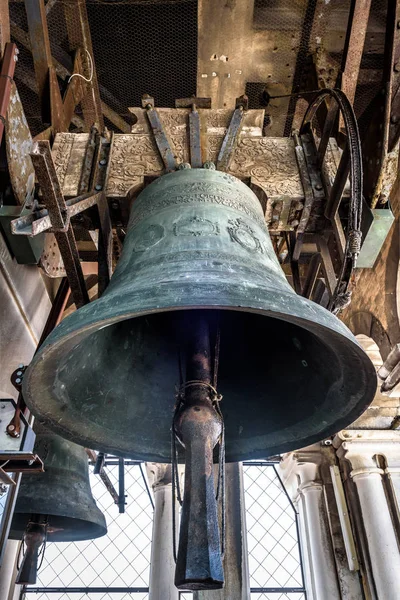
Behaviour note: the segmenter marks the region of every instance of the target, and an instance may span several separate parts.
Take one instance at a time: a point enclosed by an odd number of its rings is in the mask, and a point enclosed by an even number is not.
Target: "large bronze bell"
[[[288,283],[274,253],[260,203],[252,191],[242,182],[228,174],[206,169],[188,169],[162,176],[146,188],[134,202],[122,256],[105,295],[66,318],[45,341],[24,377],[24,396],[30,409],[58,433],[88,447],[141,460],[164,462],[171,461],[171,423],[175,404],[174,389],[179,388],[172,429],[186,450],[185,492],[176,577],[177,587],[196,589],[222,587],[223,579],[212,467],[214,445],[222,439],[224,422],[227,461],[261,458],[299,448],[333,434],[356,419],[372,401],[376,387],[376,376],[372,363],[344,324],[324,308],[296,295]]]
[[[163,176],[147,187],[134,203],[122,256],[107,290],[101,298],[80,309],[62,322],[47,339],[35,357],[24,378],[24,397],[29,407],[55,431],[85,446],[141,460],[168,462],[170,458],[170,425],[175,400],[173,391],[179,380],[179,336],[185,335],[176,323],[185,312],[190,330],[190,311],[200,309],[218,309],[221,335],[218,386],[224,397],[221,405],[226,427],[226,456],[228,461],[261,458],[307,445],[345,427],[361,414],[372,400],[376,386],[374,367],[346,326],[325,309],[295,294],[286,279],[273,250],[259,201],[246,185],[230,175],[205,169],[187,169]]]
[[[107,528],[104,515],[97,506],[91,492],[88,469],[88,458],[84,448],[72,443],[45,429],[40,424],[35,424],[36,439],[34,451],[44,460],[45,472],[40,474],[24,474],[21,481],[9,537],[13,539],[25,539],[26,551],[17,578],[18,584],[30,584],[36,582],[38,556],[40,548],[44,542],[66,542],[92,539],[105,535]]]

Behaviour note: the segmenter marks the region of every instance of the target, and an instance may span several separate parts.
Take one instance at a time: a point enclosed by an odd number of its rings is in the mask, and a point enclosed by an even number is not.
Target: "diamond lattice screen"
[[[121,515],[99,476],[91,475],[92,492],[100,509],[104,512],[107,522],[108,534],[95,540],[75,543],[53,543],[47,545],[44,561],[38,577],[37,587],[148,587],[149,579],[152,526],[152,508],[138,465],[125,467],[125,482],[127,498],[126,512]],[[107,472],[115,488],[118,489],[118,466],[107,467]],[[106,600],[112,596],[92,594],[87,600]],[[126,594],[112,595],[113,600],[121,600]],[[148,595],[136,594],[134,600],[143,600]],[[58,600],[57,594],[51,594],[52,600]],[[74,600],[79,600],[80,594],[74,594]]]
[[[48,544],[36,587],[69,588],[55,593],[29,593],[29,587],[25,595],[26,600],[139,600],[148,600],[148,593],[129,593],[121,591],[109,593],[72,592],[71,588],[106,587],[121,588],[128,587],[148,588],[149,582],[152,524],[152,507],[138,465],[125,467],[125,480],[127,499],[126,514],[121,514],[98,476],[91,475],[92,490],[99,507],[104,511],[108,526],[108,535],[93,541],[64,544]],[[275,592],[251,592],[251,600],[305,600],[305,593],[283,593],[282,588],[303,588],[295,515],[292,507],[280,483],[273,466],[248,464],[243,467],[244,477],[247,530],[248,534],[249,564],[252,589],[277,588]],[[114,486],[118,490],[118,466],[111,466],[106,469]],[[180,600],[192,600],[192,594],[185,592],[180,594]]]
[[[303,586],[296,524],[294,511],[277,477],[273,466],[244,466],[244,480],[250,579],[251,588],[269,588],[284,587],[299,588]],[[269,597],[261,594],[260,600]]]

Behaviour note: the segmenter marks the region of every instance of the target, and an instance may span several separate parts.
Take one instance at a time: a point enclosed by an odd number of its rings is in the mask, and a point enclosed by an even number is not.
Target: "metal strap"
[[[150,106],[146,108],[146,113],[153,132],[154,137],[159,153],[167,171],[170,172],[176,170],[177,166],[175,155],[172,151],[166,132],[161,121],[160,116],[155,108]]]
[[[243,107],[239,106],[234,112],[229,126],[223,141],[217,160],[217,169],[223,171],[227,171],[232,157],[232,152],[237,143],[243,123],[243,118],[244,114]]]
[[[201,146],[200,133],[201,133],[200,118],[199,113],[194,106],[189,116],[190,147],[190,154],[191,164],[192,168],[201,168],[202,166]]]

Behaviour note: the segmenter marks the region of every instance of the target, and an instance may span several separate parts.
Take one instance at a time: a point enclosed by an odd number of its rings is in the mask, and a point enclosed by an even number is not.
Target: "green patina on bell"
[[[64,542],[79,541],[97,538],[107,533],[105,517],[96,504],[91,492],[88,468],[88,458],[84,448],[64,439],[36,423],[34,428],[36,435],[34,451],[43,460],[45,471],[39,474],[23,474],[18,494],[9,536],[12,539],[25,539],[26,549],[17,578],[16,584],[36,584],[39,553],[43,550],[44,542]]]
[[[77,541],[97,538],[106,534],[107,529],[104,515],[97,506],[91,492],[88,468],[88,459],[85,449],[45,429],[40,424],[35,424],[36,441],[34,451],[43,460],[45,472],[37,474],[23,474],[19,490],[9,536],[13,539],[21,539],[32,514],[47,516],[47,538],[49,542],[60,542]]]
[[[169,462],[171,458],[171,423],[175,400],[174,391],[180,380],[179,358],[191,320],[191,311],[210,310],[218,321],[220,336],[218,391],[224,395],[221,407],[226,429],[226,455],[228,461],[261,458],[302,447],[330,435],[347,426],[361,414],[372,400],[376,389],[375,369],[369,359],[345,325],[324,308],[295,294],[287,281],[274,253],[260,203],[251,190],[239,180],[222,172],[200,169],[188,169],[163,176],[147,187],[134,203],[122,256],[109,286],[103,296],[65,319],[46,340],[25,375],[23,385],[24,398],[34,414],[61,435],[88,447],[140,460]]]

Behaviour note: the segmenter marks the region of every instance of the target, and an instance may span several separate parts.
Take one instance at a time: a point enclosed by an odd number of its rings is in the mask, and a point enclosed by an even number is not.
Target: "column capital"
[[[152,487],[154,491],[158,488],[164,486],[168,485],[172,483],[172,468],[171,464],[156,463],[150,462],[146,462],[146,468],[147,476]]]
[[[400,468],[400,431],[394,430],[343,430],[336,435],[334,439],[334,444],[338,458],[348,460],[352,468],[351,477],[359,475],[376,473],[383,474],[384,472],[377,461],[377,456],[383,456],[387,466],[386,472],[399,472]]]
[[[283,459],[279,465],[279,468],[283,482],[293,501],[297,501],[299,493],[303,493],[312,490],[322,491],[322,485],[320,472],[320,468],[324,465],[334,464],[334,453],[331,446],[321,442],[287,454],[283,455]]]

